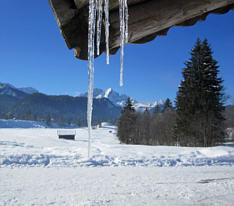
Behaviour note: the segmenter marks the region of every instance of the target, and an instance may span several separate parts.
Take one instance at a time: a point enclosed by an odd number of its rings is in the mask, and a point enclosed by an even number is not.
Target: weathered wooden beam
[[[195,24],[197,21],[204,20],[209,13],[215,13],[222,14],[234,8],[234,0],[155,0],[128,0],[129,10],[129,43],[144,43],[152,40],[159,35],[166,35],[169,29],[174,26],[189,26]],[[60,29],[69,49],[75,48],[76,56],[81,59],[87,60],[88,53],[87,49],[88,35],[88,0],[49,0],[51,6],[53,10]],[[113,54],[118,50],[120,41],[119,22],[118,0],[110,0],[110,53]],[[102,36],[100,48],[101,52],[105,52],[105,39],[103,34]],[[104,35],[104,24],[102,30]]]
[[[220,8],[225,8],[230,5],[234,3],[234,1],[222,0],[179,0],[175,1],[167,0],[152,0],[133,6],[129,7],[129,43],[133,43],[139,41],[144,38],[148,36],[157,35],[157,33],[163,30],[169,30],[167,29],[173,26],[180,25],[186,26],[192,25],[198,21],[203,19],[208,13]],[[119,46],[120,37],[119,26],[119,21],[118,12],[111,12],[111,27],[114,31],[114,32],[110,39],[110,47],[115,48]],[[191,19],[194,23],[188,23]]]
[[[88,5],[89,4],[89,0],[74,0],[76,7],[79,9],[83,7]],[[110,6],[109,4],[110,10],[112,10],[117,9],[119,5],[119,0],[110,0]],[[128,0],[128,5],[132,5],[140,2],[146,1],[148,0]]]

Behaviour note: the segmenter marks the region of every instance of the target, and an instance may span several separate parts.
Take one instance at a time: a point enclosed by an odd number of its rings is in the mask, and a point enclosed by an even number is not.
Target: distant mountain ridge
[[[0,119],[10,119],[27,120],[47,122],[49,124],[54,122],[60,125],[69,124],[73,124],[81,126],[85,126],[87,121],[86,122],[87,112],[87,97],[74,97],[66,95],[61,95],[57,96],[53,95],[48,95],[40,93],[35,89],[30,87],[22,88],[17,88],[9,84],[0,83]],[[101,98],[97,99],[94,99],[93,106],[93,123],[96,124],[103,121],[108,121],[114,123],[118,118],[121,112],[121,108],[113,104],[109,99],[105,98]]]
[[[16,88],[19,90],[25,93],[30,94],[39,93],[39,91],[31,87],[25,87],[21,88]]]
[[[62,125],[63,123],[74,124],[82,126],[86,125],[87,109],[87,93],[82,94],[78,97],[74,97],[66,95],[58,95],[60,96],[42,94],[37,90],[31,87],[16,88],[15,86],[5,83],[0,83],[0,119],[8,119],[27,120],[57,123]],[[128,97],[127,95],[121,94],[110,88],[105,91],[101,89],[94,89],[93,118],[93,125],[103,121],[108,121],[114,123],[119,117],[122,109]],[[158,103],[161,107],[164,102],[143,103],[133,100],[133,104],[137,111],[144,111],[146,108],[152,112]]]
[[[115,106],[120,107],[124,107],[125,104],[129,96],[124,94],[120,94],[112,89],[113,88],[110,88],[105,91],[103,89],[95,88],[93,92],[94,99],[99,99],[106,98],[110,100]],[[0,81],[0,95],[6,95],[14,97],[18,99],[20,99],[24,98],[29,95],[39,93],[39,91],[31,87],[29,87],[17,88],[10,84],[6,83],[1,83]],[[137,111],[143,111],[147,109],[151,111],[155,108],[156,105],[160,105],[161,108],[164,103],[162,100],[151,103],[147,103],[139,102],[138,101],[131,98],[133,101],[133,105]],[[80,95],[80,97],[87,97],[87,92],[85,93]]]
[[[11,110],[12,114],[18,119],[25,119],[24,115],[29,116],[33,118],[36,116],[36,120],[46,120],[47,118],[51,118],[51,120],[56,120],[57,123],[69,122],[75,124],[86,125],[87,111],[87,97],[75,97],[64,95],[55,96],[42,94],[40,93],[36,93],[31,95],[30,95],[19,101],[17,103]],[[93,122],[100,122],[105,120],[108,121],[117,119],[119,117],[121,109],[112,104],[108,99],[103,98],[101,99],[94,99],[93,106]]]
[[[17,88],[10,84],[6,83],[1,83],[0,81],[0,95],[7,95],[12,96],[16,98],[23,98],[29,94],[37,93],[39,92],[35,89],[31,87],[29,87]]]
[[[126,102],[129,97],[130,96],[128,96],[124,94],[120,94],[112,89],[113,88],[110,88],[105,91],[101,89],[95,87],[93,95],[95,99],[103,98],[107,98],[108,99],[114,104],[117,106],[124,107]],[[138,101],[131,98],[133,102],[133,105],[137,111],[143,111],[146,109],[153,111],[156,106],[157,105],[159,105],[161,107],[162,107],[164,103],[162,100],[153,102],[154,103],[146,103],[138,102]],[[86,97],[87,97],[88,93],[87,92],[82,94],[79,96]]]
[[[122,95],[110,88],[105,91],[101,89],[95,88],[93,93],[93,97],[96,99],[105,98],[109,99],[111,102],[117,106],[122,106],[120,107],[124,106],[125,103],[128,97],[127,95]],[[87,91],[86,93],[79,95],[82,97],[87,97],[88,95]]]

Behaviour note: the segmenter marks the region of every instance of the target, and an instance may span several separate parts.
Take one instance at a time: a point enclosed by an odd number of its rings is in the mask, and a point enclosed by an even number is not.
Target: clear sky
[[[126,45],[125,49],[124,68],[124,85],[121,89],[119,86],[119,77],[120,57],[118,53],[110,58],[110,65],[105,65],[105,54],[95,60],[95,87],[104,89],[111,88],[121,93],[124,93],[140,101],[149,102],[167,98],[168,97],[174,100],[182,77],[181,73],[184,66],[184,62],[190,57],[190,51],[198,37],[202,39],[207,38],[214,52],[214,57],[219,63],[221,72],[220,75],[224,80],[224,84],[227,94],[231,96],[231,101],[233,101],[234,93],[234,12],[232,11],[224,15],[209,15],[205,22],[200,22],[191,27],[175,27],[171,29],[166,37],[158,37],[153,41],[149,43],[141,45]],[[18,87],[31,86],[37,89],[41,92],[49,94],[61,94],[76,95],[87,90],[88,81],[87,62],[76,59],[73,54],[73,51],[68,49],[61,35],[54,17],[47,0],[24,0],[16,1],[0,0],[0,17],[1,21],[0,32],[0,82],[10,83]]]

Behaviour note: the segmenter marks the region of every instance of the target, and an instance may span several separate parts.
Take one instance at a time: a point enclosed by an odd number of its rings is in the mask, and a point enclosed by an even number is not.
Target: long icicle
[[[125,43],[128,43],[128,15],[129,17],[128,13],[128,9],[127,0],[124,0],[124,4],[125,14],[125,18],[124,16],[125,20]]]
[[[121,49],[120,62],[120,86],[123,86],[123,63],[124,51],[125,35],[125,5],[124,0],[119,0],[119,8],[120,24],[120,45]]]
[[[87,110],[87,114],[88,134],[89,139],[88,146],[88,158],[90,158],[91,139],[92,121],[93,100],[93,92],[94,72],[94,46],[95,48],[94,41],[95,34],[96,18],[96,0],[89,0],[89,22],[88,41],[88,76],[89,80],[88,91],[88,97]]]
[[[103,9],[103,0],[97,0],[97,16],[98,14],[97,19],[97,33],[96,37],[97,36],[96,40],[98,41],[96,43],[97,47],[97,55],[100,55],[100,43],[101,39],[102,25]]]
[[[105,7],[104,5],[105,9],[104,7],[105,15],[105,31],[106,47],[106,60],[108,65],[109,63],[109,25],[110,27],[109,18],[109,0],[105,0]]]

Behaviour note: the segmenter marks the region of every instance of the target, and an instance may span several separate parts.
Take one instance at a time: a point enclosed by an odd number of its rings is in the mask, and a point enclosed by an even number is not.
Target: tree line
[[[175,108],[173,108],[171,101],[167,99],[162,110],[157,105],[153,114],[146,110],[142,113],[137,113],[133,107],[131,100],[128,99],[119,119],[118,124],[118,134],[119,139],[122,143],[131,144],[160,145],[200,146],[213,146],[223,141],[225,137],[224,131],[225,125],[224,109],[225,111],[224,102],[225,98],[223,86],[223,80],[219,76],[219,69],[218,62],[213,59],[213,53],[206,38],[202,43],[199,38],[191,52],[191,58],[185,62],[185,67],[182,72],[183,77],[177,93],[175,104]],[[230,122],[233,120],[229,118]]]
[[[122,143],[131,144],[159,145],[173,145],[173,127],[175,123],[176,112],[175,111],[170,100],[168,98],[161,110],[158,104],[154,110],[153,114],[147,109],[143,112],[136,112],[134,108],[130,99],[128,99],[118,122],[118,137]]]

